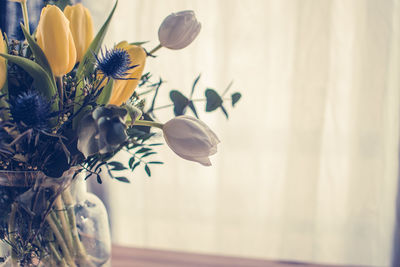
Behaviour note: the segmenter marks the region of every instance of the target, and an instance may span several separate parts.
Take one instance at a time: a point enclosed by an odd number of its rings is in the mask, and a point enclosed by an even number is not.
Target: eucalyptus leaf
[[[205,92],[206,100],[206,111],[209,112],[213,111],[220,107],[222,105],[223,101],[222,99],[216,91],[212,89],[208,88]]]
[[[149,152],[144,154],[140,157],[143,158],[144,158],[151,155],[156,154],[156,152]]]
[[[99,174],[97,174],[97,182],[100,184],[102,184],[102,182],[101,178]]]
[[[151,177],[151,172],[149,166],[146,164],[144,168],[148,176]]]
[[[130,183],[130,181],[125,177],[114,177],[115,179],[121,182],[128,183]]]
[[[162,143],[153,143],[151,144],[147,145],[149,146],[159,146],[164,144]]]
[[[164,162],[158,161],[152,161],[148,162],[148,164],[164,164]]]
[[[138,154],[147,152],[151,150],[151,148],[142,148],[135,153],[139,153]]]
[[[170,90],[170,98],[174,105],[174,112],[175,116],[185,115],[186,108],[189,104],[189,99],[186,97],[180,92],[176,90],[172,90],[171,92]]]
[[[108,162],[107,164],[112,166],[111,170],[114,171],[119,171],[128,169],[121,163],[116,161],[111,161],[113,162]]]
[[[131,171],[132,171],[138,166],[139,166],[141,162],[139,161],[137,162],[132,166]]]
[[[135,157],[131,157],[128,164],[129,166],[130,169],[131,167],[131,170],[135,161]]]
[[[240,94],[242,93],[237,92],[235,94],[234,92],[231,96],[232,103],[232,107],[234,107],[236,103],[240,100],[242,95]]]

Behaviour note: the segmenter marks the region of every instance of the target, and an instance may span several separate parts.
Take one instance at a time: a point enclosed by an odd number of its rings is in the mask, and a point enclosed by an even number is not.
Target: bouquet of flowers
[[[106,170],[111,178],[124,182],[129,182],[129,178],[117,175],[119,171],[143,166],[147,174],[151,175],[150,166],[163,162],[149,160],[160,143],[156,142],[157,132],[151,131],[152,127],[161,129],[166,143],[178,156],[207,166],[212,165],[208,157],[216,153],[219,140],[214,132],[200,120],[192,96],[200,77],[196,77],[189,97],[176,90],[170,91],[171,106],[155,107],[156,98],[163,83],[162,79],[153,82],[151,72],[144,72],[146,59],[155,58],[155,53],[159,48],[181,49],[189,45],[199,33],[201,27],[192,10],[170,14],[162,23],[158,32],[160,45],[148,52],[144,47],[145,42],[120,42],[109,50],[101,45],[118,2],[98,32],[95,36],[90,11],[81,4],[70,6],[61,1],[50,1],[43,9],[35,32],[30,31],[26,0],[12,0],[21,4],[24,20],[21,27],[25,40],[21,42],[9,39],[0,31],[0,192],[0,237],[3,242],[3,256],[6,266],[102,266],[109,261],[110,251],[109,239],[98,236],[107,223],[90,218],[96,200],[79,202],[79,187],[75,182],[82,175],[84,180],[94,175],[101,184],[101,171]],[[221,95],[213,89],[205,90],[206,111],[222,110],[229,117],[223,101],[229,100],[234,107],[242,95],[237,92],[225,99],[230,86]],[[164,124],[156,120],[155,111],[172,106],[175,117]],[[121,150],[129,152],[131,156],[126,163],[113,161],[113,156]],[[184,115],[190,109],[194,116]],[[146,96],[152,96],[148,106]]]

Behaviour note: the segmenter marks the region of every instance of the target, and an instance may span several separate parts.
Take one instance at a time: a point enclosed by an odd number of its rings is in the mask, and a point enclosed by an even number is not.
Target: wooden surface
[[[251,259],[231,257],[208,255],[197,254],[177,252],[167,251],[148,249],[130,248],[118,246],[113,246],[112,255],[112,267],[338,267],[340,266],[326,265],[317,265],[293,262],[271,261],[255,259]]]

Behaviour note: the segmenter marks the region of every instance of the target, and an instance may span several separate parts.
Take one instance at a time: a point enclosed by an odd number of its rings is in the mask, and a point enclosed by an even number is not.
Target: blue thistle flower
[[[102,49],[101,52],[101,56],[94,55],[97,62],[97,69],[101,71],[106,77],[112,78],[116,80],[126,80],[125,76],[129,74],[128,71],[136,67],[137,65],[130,66],[131,62],[128,52],[123,49],[115,48],[111,50],[105,49],[105,53]]]
[[[48,128],[49,120],[52,116],[49,102],[41,96],[38,92],[34,91],[27,91],[17,96],[10,104],[10,111],[12,118],[14,122],[20,124],[25,127],[40,130]]]

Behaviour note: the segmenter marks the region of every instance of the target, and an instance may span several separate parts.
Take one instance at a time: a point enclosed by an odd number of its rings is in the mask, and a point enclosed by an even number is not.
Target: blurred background
[[[289,0],[168,0],[120,0],[106,42],[109,47],[122,40],[150,42],[144,45],[148,50],[158,45],[157,31],[162,20],[172,12],[193,9],[203,26],[199,36],[188,48],[178,51],[162,49],[147,61],[145,70],[166,81],[161,90],[157,106],[169,104],[168,90],[179,89],[189,94],[194,79],[201,73],[197,99],[207,86],[221,92],[233,81],[232,91],[242,91],[243,97],[236,108],[229,108],[229,120],[220,112],[210,113],[200,112],[200,116],[222,139],[217,156],[212,157],[213,166],[208,168],[179,158],[165,146],[156,158],[164,161],[165,165],[153,167],[151,179],[141,169],[129,176],[132,183],[128,185],[105,179],[102,187],[106,196],[111,219],[113,239],[115,243],[132,246],[250,257],[368,266],[388,266],[392,252],[398,165],[400,9],[399,1]],[[97,25],[101,25],[112,6],[112,1],[85,1],[96,19]],[[171,108],[156,113],[162,122],[173,116]],[[127,162],[128,156],[121,154],[120,159]]]
[[[177,52],[163,48],[156,53],[157,58],[148,58],[144,72],[151,72],[156,81],[159,77],[166,81],[160,89],[156,107],[170,104],[169,91],[176,88],[189,95],[194,79],[202,74],[194,98],[201,98],[205,88],[213,88],[221,94],[232,80],[231,92],[239,91],[244,95],[235,108],[225,103],[230,116],[228,121],[220,110],[213,113],[204,113],[204,103],[198,103],[199,115],[217,134],[222,141],[218,147],[219,153],[211,158],[213,166],[207,168],[179,158],[164,145],[153,159],[164,161],[165,165],[153,166],[151,179],[141,169],[124,175],[130,178],[131,184],[125,184],[103,177],[103,185],[92,188],[105,202],[109,212],[114,243],[128,246],[283,260],[366,266],[388,266],[392,256],[400,258],[399,233],[394,231],[398,178],[398,156],[400,93],[400,0],[394,0],[169,0],[120,0],[106,39],[108,48],[124,39],[130,42],[150,41],[143,46],[149,51],[158,45],[158,27],[168,14],[183,10],[194,10],[202,26],[201,35],[188,47]],[[82,0],[91,11],[97,31],[111,10],[114,0]],[[157,118],[163,123],[173,116],[172,108],[156,111]],[[117,158],[126,164],[130,157],[122,153]],[[38,20],[38,12],[30,18]],[[0,0],[2,9],[6,0]]]

